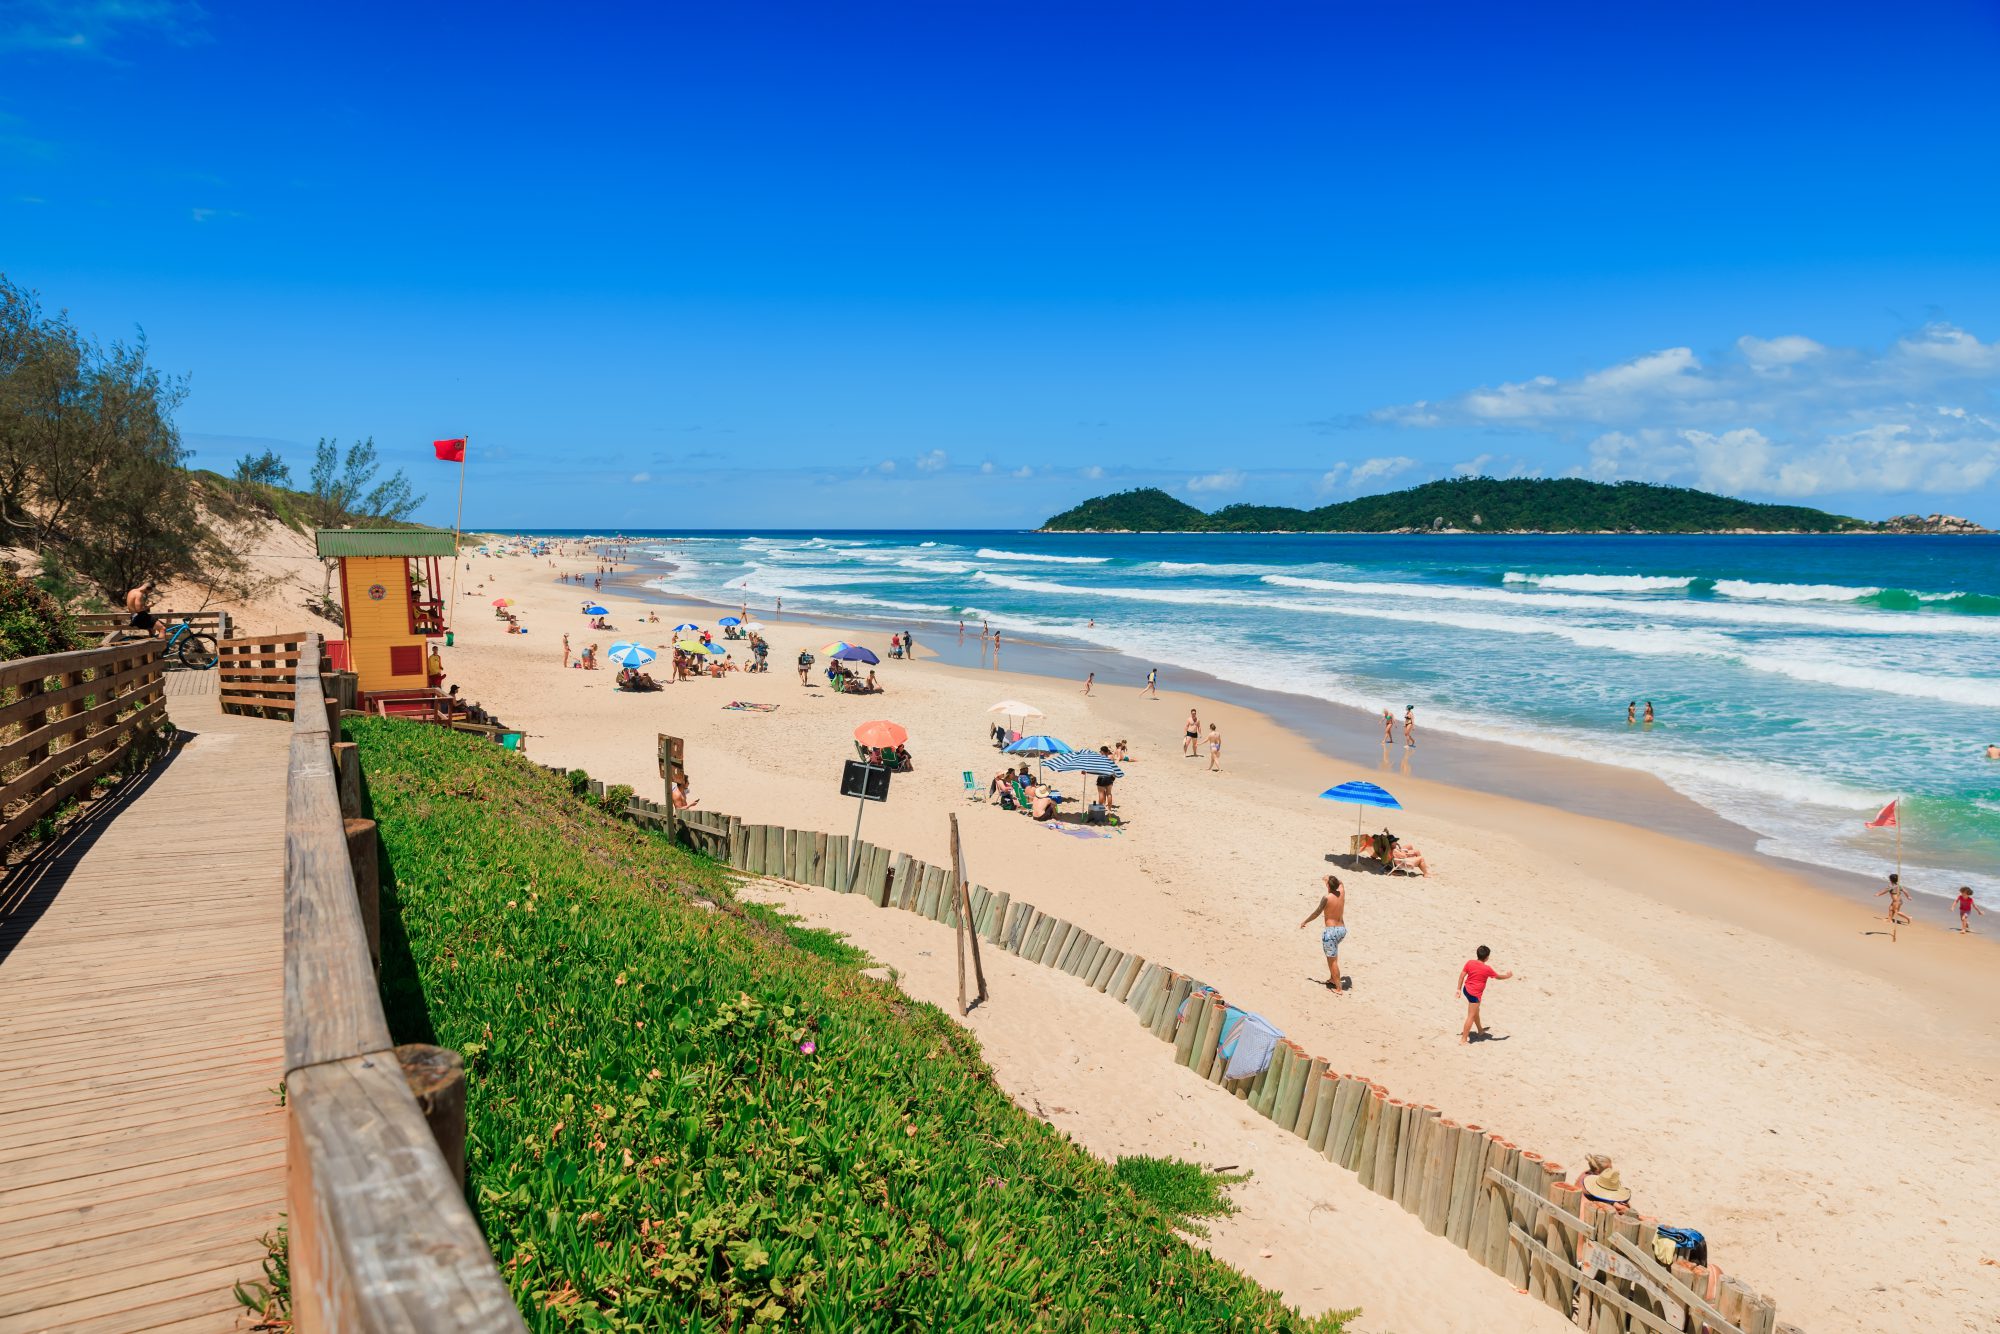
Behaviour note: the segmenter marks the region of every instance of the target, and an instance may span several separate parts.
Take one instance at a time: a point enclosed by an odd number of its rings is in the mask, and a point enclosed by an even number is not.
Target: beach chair
[[[962,772],[964,795],[970,800],[980,801],[984,799],[984,795],[980,790],[973,771],[968,770]]]

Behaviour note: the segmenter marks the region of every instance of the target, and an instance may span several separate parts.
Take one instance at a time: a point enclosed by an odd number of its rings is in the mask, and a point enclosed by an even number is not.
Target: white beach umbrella
[[[988,712],[1004,714],[1010,717],[1042,717],[1047,715],[1031,704],[1011,699],[1001,701],[990,707]]]

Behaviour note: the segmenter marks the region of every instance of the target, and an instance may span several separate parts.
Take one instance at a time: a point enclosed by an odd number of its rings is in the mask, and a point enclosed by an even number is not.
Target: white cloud
[[[1231,469],[1189,478],[1184,488],[1191,493],[1207,493],[1228,492],[1240,489],[1246,479],[1246,474],[1240,470]]]
[[[1100,466],[1092,465],[1082,470],[1082,477],[1091,480],[1101,480],[1105,475],[1105,470]]]
[[[206,16],[199,5],[178,0],[18,0],[0,22],[0,50],[44,51],[103,57],[107,47],[123,37],[158,37],[181,46],[207,40],[200,24]]]
[[[630,483],[635,484],[644,484],[648,483],[653,479],[649,472],[642,471],[631,474]]]
[[[884,474],[890,474],[896,471],[897,466],[894,460],[884,459],[877,466],[877,470]]]
[[[990,461],[985,461],[981,463],[979,471],[985,475],[992,475],[996,470],[995,465]]]
[[[1389,456],[1385,457],[1372,457],[1354,465],[1349,475],[1350,484],[1357,486],[1373,480],[1390,478],[1418,466],[1418,460],[1405,456]]]
[[[934,472],[942,470],[947,465],[948,457],[945,451],[941,449],[935,449],[917,457],[914,462],[916,469],[921,472]]]
[[[1960,494],[1982,487],[2000,475],[2000,424],[1977,417],[1941,414],[1930,424],[1878,423],[1806,445],[1774,440],[1756,429],[1612,432],[1591,441],[1589,473],[1597,477],[1688,483],[1704,489],[1733,493],[1752,492],[1794,499],[1853,492]]]
[[[1024,465],[1015,470],[1011,475],[1018,479],[1026,479],[1033,476],[1033,470],[1030,466]]]
[[[1387,407],[1370,415],[1375,422],[1414,428],[1479,427],[1537,431],[1584,445],[1586,475],[1688,483],[1709,489],[1799,497],[1858,491],[1947,493],[1980,487],[2000,476],[2000,424],[1993,403],[2000,386],[2000,347],[1952,325],[1935,322],[1882,349],[1835,348],[1799,334],[1739,337],[1731,353],[1706,363],[1687,348],[1670,348],[1568,379],[1546,376],[1469,391],[1454,398]],[[1495,456],[1485,454],[1456,467],[1460,473],[1495,472]]]

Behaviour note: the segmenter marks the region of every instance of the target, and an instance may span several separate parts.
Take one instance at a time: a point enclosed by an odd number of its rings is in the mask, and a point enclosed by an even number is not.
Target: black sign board
[[[885,767],[850,760],[845,762],[840,790],[842,796],[860,798],[879,802],[888,799],[891,772]]]

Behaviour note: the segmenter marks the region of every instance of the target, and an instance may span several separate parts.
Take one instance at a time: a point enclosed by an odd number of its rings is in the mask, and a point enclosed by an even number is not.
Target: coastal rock
[[[1913,514],[1898,516],[1882,521],[1881,528],[1883,532],[1917,534],[1988,534],[1993,531],[1965,518],[1941,513],[1933,513],[1927,516]]]

